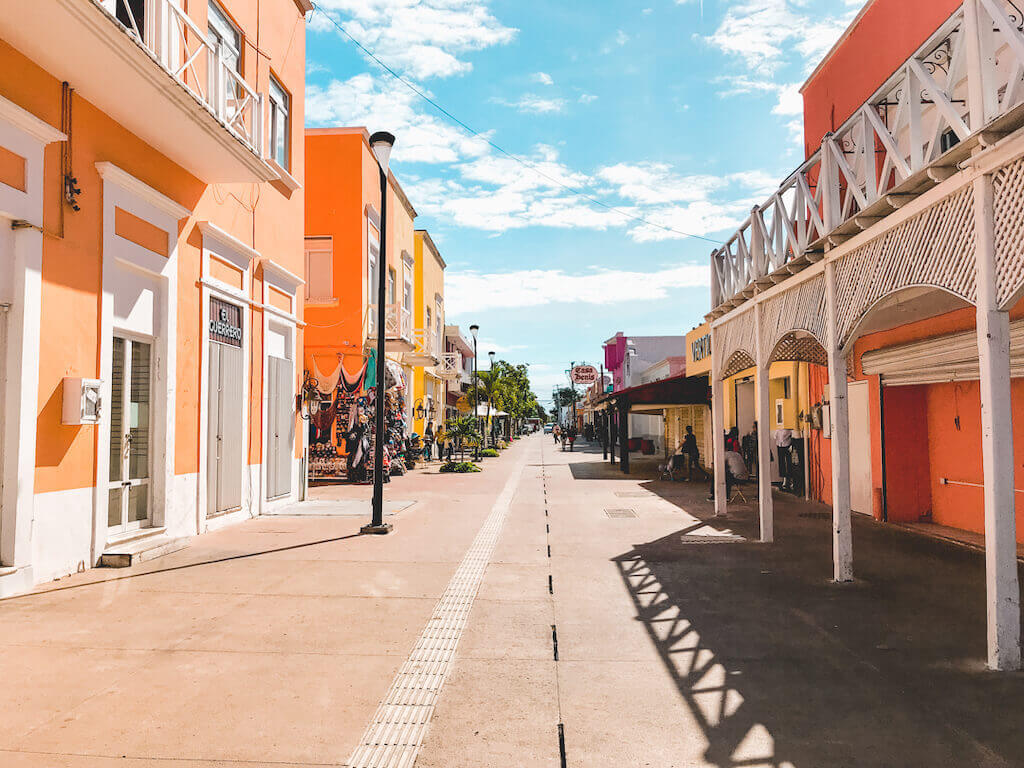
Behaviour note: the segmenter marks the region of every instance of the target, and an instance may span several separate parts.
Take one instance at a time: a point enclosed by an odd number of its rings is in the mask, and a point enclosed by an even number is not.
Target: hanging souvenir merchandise
[[[317,387],[321,399],[309,419],[310,480],[372,483],[375,451],[376,396],[374,355],[372,350],[355,373],[351,373],[341,364],[329,375],[320,374]],[[387,359],[385,366],[385,388],[383,402],[385,421],[383,472],[386,480],[393,474],[402,474],[413,465],[414,451],[409,449],[405,416],[407,391],[403,370],[396,362]],[[323,382],[331,388],[324,392]]]

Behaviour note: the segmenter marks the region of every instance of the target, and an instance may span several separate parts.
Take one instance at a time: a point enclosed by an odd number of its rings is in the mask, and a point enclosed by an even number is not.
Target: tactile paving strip
[[[346,765],[350,768],[412,768],[432,717],[436,700],[448,675],[471,608],[500,533],[525,465],[521,461],[507,482],[487,518],[443,593],[410,655],[398,672],[390,688]]]

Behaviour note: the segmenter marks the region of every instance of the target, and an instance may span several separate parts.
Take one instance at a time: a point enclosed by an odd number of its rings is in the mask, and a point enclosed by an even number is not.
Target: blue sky
[[[308,37],[307,126],[363,125],[396,133],[393,167],[419,214],[416,227],[429,229],[447,262],[446,284],[448,323],[481,325],[481,355],[492,349],[509,361],[530,363],[534,390],[546,401],[570,361],[599,362],[602,342],[620,330],[633,335],[682,334],[700,322],[708,307],[708,257],[715,244],[680,233],[721,240],[803,159],[800,85],[860,7],[859,0],[349,0],[316,0]],[[386,63],[483,136],[533,166],[525,167],[449,120],[370,60],[329,22],[328,15]],[[609,210],[566,189],[571,187],[618,210]]]

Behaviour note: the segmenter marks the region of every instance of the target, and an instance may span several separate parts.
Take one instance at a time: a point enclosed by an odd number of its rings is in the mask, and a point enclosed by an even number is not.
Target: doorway
[[[850,480],[851,506],[852,510],[867,515],[873,515],[871,461],[869,394],[868,381],[848,383]]]
[[[291,491],[291,478],[292,456],[294,452],[294,431],[295,425],[293,399],[293,363],[290,359],[268,356],[267,459],[266,465],[267,479],[267,498],[271,500],[288,495]]]
[[[152,343],[114,335],[113,344],[111,382],[108,508],[107,521],[109,534],[114,536],[149,526],[151,522],[151,391]]]
[[[211,297],[210,304],[210,339],[208,343],[209,374],[208,378],[207,485],[207,517],[212,517],[240,509],[242,505],[242,481],[245,426],[244,367],[245,361],[242,348],[242,307]]]

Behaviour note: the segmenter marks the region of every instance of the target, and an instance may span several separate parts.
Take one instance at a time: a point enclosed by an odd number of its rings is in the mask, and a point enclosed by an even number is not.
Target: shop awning
[[[710,391],[707,375],[691,376],[680,375],[636,386],[606,395],[597,402],[613,408],[625,404],[629,412],[653,414],[662,414],[665,409],[685,405],[708,405],[710,401]]]

